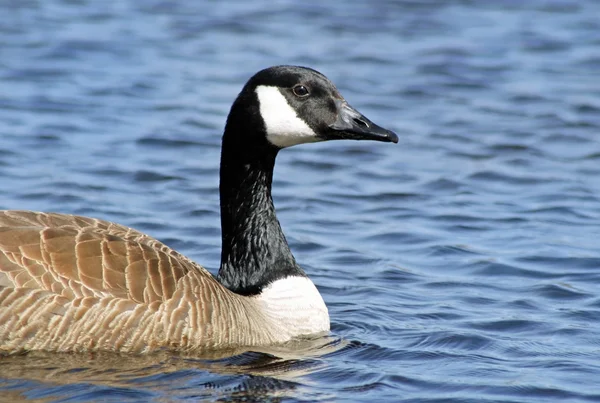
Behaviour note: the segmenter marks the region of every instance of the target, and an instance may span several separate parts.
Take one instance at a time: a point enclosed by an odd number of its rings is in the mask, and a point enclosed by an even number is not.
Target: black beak
[[[335,100],[338,110],[337,120],[333,124],[329,126],[331,130],[326,139],[343,139],[366,140],[371,140],[398,143],[398,136],[393,132],[383,128],[375,124],[349,105],[345,100]]]

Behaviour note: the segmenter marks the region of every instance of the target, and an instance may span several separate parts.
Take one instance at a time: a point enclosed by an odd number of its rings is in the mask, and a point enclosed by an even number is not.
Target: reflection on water
[[[328,336],[310,339],[300,339],[281,345],[262,348],[217,351],[191,355],[185,355],[163,352],[146,355],[128,355],[104,352],[83,354],[75,353],[48,353],[36,351],[24,354],[0,357],[3,377],[0,386],[11,391],[13,398],[42,399],[50,400],[64,398],[64,394],[81,400],[103,398],[154,399],[167,396],[171,398],[196,398],[219,396],[229,401],[262,401],[267,397],[284,397],[297,388],[304,387],[302,377],[309,373],[318,371],[324,364],[321,358],[342,350],[350,344],[341,339]]]

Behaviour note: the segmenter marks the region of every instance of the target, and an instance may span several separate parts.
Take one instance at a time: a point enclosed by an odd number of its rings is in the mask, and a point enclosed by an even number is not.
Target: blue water
[[[209,357],[42,354],[0,358],[0,401],[252,401],[561,402],[600,401],[600,3],[594,0],[468,1],[262,1],[248,2],[31,0],[0,2],[0,208],[52,211],[93,216],[128,225],[154,236],[215,272],[220,256],[218,173],[220,138],[229,106],[244,83],[257,70],[277,63],[312,66],[332,79],[349,102],[372,120],[399,133],[400,144],[337,142],[301,146],[281,152],[275,172],[274,197],[282,225],[296,257],[319,288],[331,312],[331,337],[274,349]]]

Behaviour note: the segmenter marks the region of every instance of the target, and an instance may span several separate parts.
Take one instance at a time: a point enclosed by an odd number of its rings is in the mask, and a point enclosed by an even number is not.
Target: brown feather
[[[55,351],[111,350],[133,352],[144,352],[166,347],[181,350],[223,348],[237,345],[270,344],[281,340],[273,329],[255,324],[265,321],[253,299],[235,294],[226,289],[205,269],[156,240],[135,230],[117,224],[90,218],[59,214],[24,211],[0,211],[0,350],[9,353],[32,349]]]

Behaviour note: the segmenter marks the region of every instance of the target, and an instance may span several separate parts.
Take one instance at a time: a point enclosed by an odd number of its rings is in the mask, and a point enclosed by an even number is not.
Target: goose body
[[[96,219],[62,214],[25,211],[0,211],[0,352],[11,353],[28,350],[148,352],[164,348],[183,351],[215,349],[281,343],[299,336],[329,331],[328,311],[317,289],[295,261],[276,217],[271,196],[271,183],[276,154],[283,148],[302,143],[344,138],[398,142],[395,134],[374,124],[348,105],[331,82],[315,70],[294,66],[277,66],[260,71],[247,82],[231,108],[223,136],[220,179],[222,242],[221,265],[216,279],[206,269],[153,238],[128,227]]]

